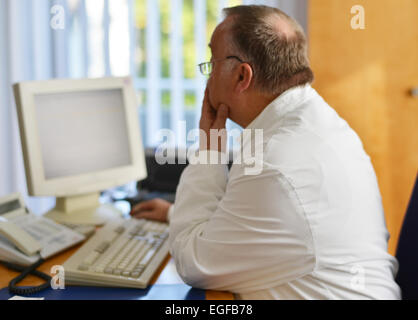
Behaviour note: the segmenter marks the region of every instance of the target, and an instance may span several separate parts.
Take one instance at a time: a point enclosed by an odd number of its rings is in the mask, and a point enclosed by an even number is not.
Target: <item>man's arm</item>
[[[312,271],[315,263],[311,233],[303,211],[296,195],[286,179],[276,170],[265,168],[261,174],[256,176],[245,176],[242,168],[236,167],[227,184],[226,165],[188,165],[183,174],[177,192],[175,205],[170,220],[170,249],[180,275],[185,282],[195,287],[240,292],[259,290],[285,283]]]

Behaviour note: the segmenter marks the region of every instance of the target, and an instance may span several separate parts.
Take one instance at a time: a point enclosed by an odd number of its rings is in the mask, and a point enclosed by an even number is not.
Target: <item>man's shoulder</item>
[[[269,138],[264,147],[263,154],[263,161],[266,165],[281,166],[290,166],[299,165],[305,162],[316,154],[318,149],[325,143],[325,139],[311,131],[299,128],[284,128],[278,130],[272,135]]]

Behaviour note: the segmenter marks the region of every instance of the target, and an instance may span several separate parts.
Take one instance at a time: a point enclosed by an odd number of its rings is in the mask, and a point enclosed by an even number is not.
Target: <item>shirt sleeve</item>
[[[174,204],[172,204],[169,208],[167,215],[167,222],[169,223],[171,220],[171,216],[174,210]]]
[[[183,171],[177,191],[175,203],[170,219],[170,251],[175,261],[177,270],[184,281],[192,286],[206,289],[225,290],[242,293],[263,289],[281,284],[311,272],[315,263],[311,232],[305,216],[296,196],[287,180],[277,170],[265,167],[259,175],[245,175],[242,167],[234,164],[228,177],[227,165],[215,164],[192,164]]]

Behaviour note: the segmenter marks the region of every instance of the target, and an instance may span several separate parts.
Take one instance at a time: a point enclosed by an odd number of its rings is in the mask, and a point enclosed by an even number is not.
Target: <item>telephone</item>
[[[51,220],[31,213],[25,206],[19,193],[15,193],[10,195],[0,198],[0,260],[3,260],[25,266],[31,265],[35,263],[40,259],[46,259],[84,240],[85,236]]]

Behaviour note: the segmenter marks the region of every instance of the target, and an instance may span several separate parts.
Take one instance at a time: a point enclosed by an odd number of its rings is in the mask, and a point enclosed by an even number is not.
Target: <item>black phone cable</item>
[[[29,266],[23,266],[4,261],[0,261],[4,265],[8,268],[15,271],[22,273],[12,280],[11,280],[8,287],[11,294],[22,295],[22,296],[29,295],[39,292],[50,287],[51,285],[51,281],[52,277],[51,276],[40,271],[36,270],[45,260],[41,258],[35,263]],[[38,286],[26,287],[19,287],[16,285],[30,274],[36,276],[46,281],[46,282]]]

